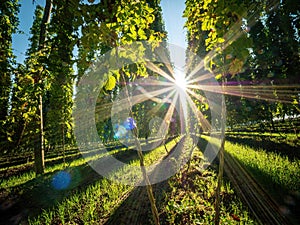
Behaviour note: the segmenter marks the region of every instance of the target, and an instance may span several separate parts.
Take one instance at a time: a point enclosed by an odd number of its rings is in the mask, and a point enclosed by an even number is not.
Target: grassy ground
[[[86,152],[86,158],[80,157],[80,153],[73,150],[66,152],[65,163],[61,155],[48,157],[46,164],[46,175],[36,178],[33,171],[29,168],[32,162],[24,162],[19,165],[11,165],[9,169],[0,169],[1,179],[0,187],[1,209],[3,213],[0,224],[17,224],[22,221],[27,224],[103,224],[107,221],[118,221],[108,219],[111,217],[120,218],[124,215],[135,215],[141,218],[147,218],[143,224],[151,224],[151,211],[147,203],[144,210],[136,209],[132,203],[136,204],[141,201],[147,202],[147,194],[140,195],[145,189],[113,182],[108,179],[102,177],[90,168],[86,161],[97,160],[106,154],[110,154],[128,164],[111,174],[115,177],[122,174],[126,174],[128,179],[135,179],[140,171],[131,171],[130,166],[139,164],[136,152],[122,147],[112,146],[109,153],[94,154],[93,150]],[[197,147],[189,164],[183,167],[179,172],[164,183],[159,184],[154,188],[162,224],[212,224],[215,212],[214,207],[216,180],[216,168],[212,166],[204,171],[199,168],[203,161],[201,152]],[[275,194],[283,190],[288,194],[284,195],[283,204],[293,204],[297,199],[297,192],[300,188],[300,164],[296,145],[284,142],[286,151],[278,152],[281,148],[275,149],[271,148],[280,144],[280,139],[273,137],[267,139],[274,144],[267,144],[265,150],[263,142],[267,137],[267,133],[261,140],[254,134],[238,134],[228,134],[229,139],[225,146],[226,152],[236,158],[262,184],[271,192]],[[222,189],[221,224],[257,224],[247,209],[241,202],[231,186],[229,180],[225,180]],[[162,146],[145,154],[145,163],[149,165],[166,155],[166,149]],[[53,185],[54,179],[62,171],[71,178],[66,188],[59,189]],[[167,143],[167,149],[171,149],[175,146],[176,142],[172,140]],[[211,141],[208,137],[202,136],[205,140]],[[204,143],[200,143],[198,147],[202,148]],[[258,148],[254,143],[261,143]],[[132,214],[128,213],[129,208]],[[291,134],[290,139],[294,138]]]
[[[293,142],[287,142],[284,140],[280,139],[278,135],[274,134],[271,136],[267,133],[261,134],[259,137],[252,133],[245,132],[235,136],[230,133],[226,138],[225,147],[226,154],[228,154],[236,159],[264,189],[270,196],[276,200],[279,205],[281,212],[292,220],[297,224],[300,222],[299,214],[300,186],[300,170],[299,147],[295,146]],[[201,136],[208,141],[215,142],[217,141],[207,136]],[[295,140],[297,136],[290,135],[290,138]]]
[[[200,151],[196,150],[190,165],[185,167],[177,174],[169,180],[169,191],[166,193],[165,198],[161,206],[161,210],[163,218],[163,224],[214,224],[215,208],[214,210],[215,192],[217,181],[216,170],[212,167],[204,171],[200,169],[200,166],[203,162]],[[220,224],[259,224],[252,219],[247,208],[240,201],[231,187],[229,181],[225,180],[221,190],[221,200],[222,198],[221,209]]]
[[[300,159],[298,156],[300,152],[299,148],[293,145],[290,145],[284,141],[282,141],[275,139],[276,135],[267,139],[262,139],[262,135],[266,136],[269,134],[263,134],[258,137],[252,133],[245,133],[242,135],[233,137],[231,133],[226,137],[225,148],[226,152],[238,159],[240,163],[246,167],[252,175],[258,179],[261,184],[265,184],[265,186],[270,186],[270,184],[280,186],[281,189],[295,191],[300,190]],[[204,135],[201,137],[208,141],[214,142],[218,141]]]
[[[227,152],[239,160],[242,164],[248,168],[253,175],[255,177],[263,184],[266,186],[270,186],[270,182],[275,185],[280,186],[282,189],[287,190],[295,191],[300,190],[300,159],[295,159],[291,161],[287,156],[279,154],[262,149],[257,150],[246,146],[229,142],[226,142],[225,148]]]
[[[29,224],[93,224],[97,224],[106,219],[107,215],[120,203],[127,192],[134,187],[111,182],[107,179],[105,179],[90,168],[86,161],[92,162],[106,155],[104,154],[110,154],[115,157],[121,159],[128,164],[112,175],[116,176],[119,173],[126,173],[128,179],[137,176],[126,167],[134,165],[139,165],[137,154],[135,150],[127,150],[127,148],[116,148],[107,153],[102,153],[100,149],[97,154],[90,152],[84,153],[88,155],[84,158],[80,158],[63,163],[63,162],[47,166],[45,175],[35,178],[33,171],[21,171],[20,174],[12,176],[4,180],[1,184],[1,200],[4,200],[3,214],[1,223],[6,224],[17,224],[21,221],[25,222],[28,215],[30,215]],[[158,160],[166,154],[165,146],[162,146],[144,154],[146,165]],[[176,142],[172,140],[165,145],[169,149],[173,148]],[[69,178],[69,183],[63,188],[60,187],[65,185]],[[55,185],[55,180],[60,182]],[[61,177],[62,172],[65,177]]]
[[[195,149],[191,162],[183,167],[176,174],[166,181],[153,185],[153,189],[160,216],[160,224],[213,224],[215,210],[214,205],[216,182],[216,172],[212,169],[205,171],[201,171],[200,166],[203,162],[202,157],[202,152]],[[119,207],[115,209],[106,224],[108,225],[123,224],[153,224],[150,205],[148,202],[146,191],[144,187],[136,187],[126,198]],[[242,206],[242,204],[235,194],[228,181],[226,181],[222,189],[222,197],[223,201],[221,213],[221,218],[222,224],[256,224],[250,217],[247,208]],[[187,140],[183,147],[186,148],[191,148],[191,143]],[[154,170],[154,174],[163,172],[164,168],[158,170]]]

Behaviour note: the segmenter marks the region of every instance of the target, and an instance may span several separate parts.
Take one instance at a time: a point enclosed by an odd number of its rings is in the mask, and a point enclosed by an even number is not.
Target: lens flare
[[[167,50],[164,45],[158,46],[154,53],[152,43],[142,42],[143,46],[148,49],[141,60],[145,62],[145,66],[149,72],[149,77],[139,77],[123,87],[121,83],[118,88],[113,102],[106,102],[106,104],[97,104],[101,87],[99,83],[105,83],[100,79],[106,76],[99,76],[99,74],[109,74],[110,70],[121,69],[123,65],[127,65],[129,61],[124,58],[117,58],[119,68],[110,68],[102,67],[116,56],[110,51],[98,60],[95,71],[83,77],[78,88],[74,118],[76,122],[75,133],[80,151],[101,146],[101,155],[105,151],[105,156],[89,163],[100,175],[126,184],[142,186],[146,185],[142,173],[138,173],[133,180],[130,173],[121,173],[112,178],[109,176],[114,170],[125,167],[135,172],[140,170],[139,166],[127,164],[111,155],[102,144],[96,125],[108,121],[112,126],[114,139],[131,149],[140,149],[144,151],[150,151],[160,145],[165,144],[175,137],[179,137],[178,142],[171,151],[163,151],[158,160],[146,167],[150,183],[157,183],[167,179],[176,173],[183,165],[187,163],[196,144],[191,139],[196,140],[200,132],[218,131],[225,120],[221,115],[222,88],[216,84],[208,93],[205,87],[211,87],[211,83],[216,82],[214,75],[204,69],[204,62],[195,54],[190,51],[186,60],[186,50],[178,46],[168,45],[176,57],[170,59],[163,54]],[[203,164],[204,170],[215,157],[220,150],[208,143],[203,152],[204,157],[208,163]],[[123,54],[138,50],[141,42],[130,44]],[[154,170],[160,171],[153,176],[149,173]],[[190,63],[193,59],[196,63]],[[87,93],[87,89],[93,91]],[[219,138],[223,138],[222,133]],[[212,106],[210,108],[204,105]],[[161,119],[152,119],[156,117]]]
[[[183,91],[186,91],[187,85],[187,81],[183,72],[176,68],[174,70],[175,84],[177,87]]]
[[[71,176],[68,172],[64,171],[60,171],[54,175],[51,183],[54,188],[58,190],[63,190],[68,188],[71,182]]]

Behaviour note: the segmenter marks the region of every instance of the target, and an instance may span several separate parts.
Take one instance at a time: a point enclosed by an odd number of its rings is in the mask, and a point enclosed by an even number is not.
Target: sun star
[[[184,73],[176,68],[174,70],[175,85],[181,89],[182,91],[186,91],[187,85],[187,81],[186,81]]]

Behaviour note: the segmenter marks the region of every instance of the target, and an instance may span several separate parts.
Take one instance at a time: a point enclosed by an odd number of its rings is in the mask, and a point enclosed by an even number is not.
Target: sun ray
[[[168,103],[172,103],[172,100],[170,100],[172,95],[173,95],[177,92],[174,90],[173,90],[162,100],[163,99],[158,99],[160,100],[157,105],[150,110],[147,114],[151,115],[155,115],[156,111],[157,113],[163,105],[164,104]],[[152,98],[151,100],[153,100]]]
[[[203,103],[207,103],[207,99],[203,96],[194,92],[189,89],[187,89],[187,92],[191,95],[193,96],[198,100]]]
[[[201,60],[199,64],[197,64],[195,68],[187,75],[186,79],[188,80],[192,79],[190,78],[194,76],[198,73],[199,69],[200,71],[203,67],[204,69],[204,60]],[[189,64],[188,67],[190,67]]]
[[[156,65],[153,63],[149,61],[146,62],[146,67],[162,76],[171,82],[175,83],[173,82],[175,82],[175,79],[169,75],[164,71]]]
[[[212,74],[210,73],[206,73],[202,75],[201,75],[198,77],[194,79],[190,80],[189,79],[188,77],[187,79],[187,86],[190,84],[201,82],[208,79],[212,78]]]
[[[143,84],[145,86],[171,86],[171,83],[169,81],[165,81],[152,79],[148,79],[141,82],[136,83],[134,82],[121,82],[119,83],[123,86],[130,84],[131,85]]]
[[[161,60],[159,61],[164,62],[170,62],[169,54],[168,54],[169,52],[165,50],[168,48],[157,48],[156,50],[156,54]],[[171,63],[164,63],[164,66],[166,66],[170,74],[173,74],[173,66],[172,68]]]
[[[129,100],[132,106],[133,105],[134,105],[145,101],[149,99],[155,99],[155,97],[162,94],[172,90],[172,87],[168,87],[170,88],[161,89],[153,91],[140,94],[137,94],[133,96],[129,99],[128,98],[124,98],[119,100],[117,106],[115,103],[116,109],[115,107],[115,112],[121,112],[123,109],[128,107],[129,105]]]
[[[155,91],[155,95],[151,94],[150,96],[149,93],[149,92],[147,92],[141,85],[139,88],[139,91],[150,99],[155,102],[160,103],[161,103],[162,100],[159,98],[155,97],[155,96],[166,93],[166,92],[173,91],[171,90],[174,88],[170,87],[166,89],[162,89],[165,91],[161,93],[160,93],[159,89],[156,93]],[[150,92],[150,93],[154,93],[152,92]],[[158,93],[160,94],[157,94]]]
[[[237,22],[233,24],[229,31],[224,34],[224,37],[225,41],[222,45],[222,49],[223,51],[235,41],[244,33],[241,29],[241,22],[239,19]],[[257,21],[256,16],[259,15],[259,10],[256,5],[257,4],[252,4],[248,9],[246,13],[245,11],[241,17],[242,18],[247,18],[247,22],[249,26],[253,26]],[[189,73],[186,79],[189,80],[194,76],[196,75],[198,71],[205,67],[204,62],[204,60],[201,60],[199,64],[197,64],[195,68]],[[219,54],[219,50],[215,49],[206,54],[207,55],[203,58],[208,58],[206,59],[211,60],[213,59]],[[280,4],[276,1],[271,1],[269,7],[271,9],[277,5]],[[247,12],[250,12],[248,11],[253,11],[255,12],[250,15],[252,16],[247,17]],[[188,60],[188,67],[190,67],[190,64],[194,61],[192,60]],[[235,32],[232,31],[237,31]]]
[[[182,117],[184,122],[187,122],[188,116],[187,100],[186,102],[187,95],[186,92],[182,90],[179,91],[180,105],[180,109],[182,112]],[[185,123],[184,126],[181,127],[185,127]]]
[[[111,115],[111,108],[114,104],[115,108],[115,112],[117,113],[120,112],[124,109],[128,107],[128,100],[127,98],[123,98],[118,102],[118,106],[115,105],[117,104],[109,103],[105,104],[96,106],[95,110],[95,114],[97,114],[101,115],[101,119],[102,121],[109,118]],[[159,102],[163,101],[161,99],[156,97],[157,96],[173,90],[172,86],[168,88],[160,89],[155,91],[149,92],[144,92],[144,93],[133,96],[130,100],[133,104],[133,105],[136,104],[143,102],[149,99],[151,99],[153,101]]]
[[[171,104],[170,105],[166,114],[164,118],[165,123],[166,121],[166,127],[165,124],[161,124],[160,129],[159,127],[159,132],[162,134],[166,134],[169,128],[171,120],[172,117],[175,109],[175,105],[177,101],[178,97],[178,93],[176,93]]]
[[[201,125],[201,126],[204,131],[208,131],[211,130],[211,126],[210,124],[199,109],[197,107],[190,97],[191,96],[187,96],[187,101],[192,110],[196,116],[196,117],[198,121]]]
[[[205,91],[234,96],[243,97],[253,99],[270,101],[274,102],[291,103],[294,101],[290,100],[284,100],[286,99],[282,98],[286,96],[281,96],[281,98],[277,97],[272,93],[268,94],[264,94],[262,95],[260,91],[258,91],[260,89],[256,89],[255,92],[249,91],[250,92],[242,91],[234,91],[226,89],[226,85],[225,88],[222,90],[218,88],[221,86],[217,85],[190,85],[191,88]],[[257,91],[258,92],[260,93],[258,95]]]
[[[226,89],[231,90],[236,89],[251,90],[255,89],[257,91],[265,91],[272,92],[276,91],[283,92],[298,92],[298,91],[294,89],[300,89],[300,85],[287,85],[283,86],[275,85],[266,85],[262,86],[252,85],[246,86],[248,85],[236,86],[228,86],[227,84]]]

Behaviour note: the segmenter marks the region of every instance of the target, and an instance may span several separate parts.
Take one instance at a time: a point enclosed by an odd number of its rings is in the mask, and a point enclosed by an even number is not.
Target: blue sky
[[[35,7],[36,7],[36,4],[39,4],[43,6],[45,5],[45,0],[35,0],[35,5],[32,4],[32,0],[21,0],[18,2],[22,5],[21,6],[19,14],[19,30],[24,33],[22,34],[14,34],[13,37],[13,45],[14,53],[17,57],[17,62],[23,62],[25,58],[25,53],[27,49],[28,45],[28,39],[30,36],[30,28],[32,25]]]
[[[185,48],[186,44],[185,40],[186,34],[183,27],[185,20],[182,16],[185,5],[184,0],[161,0],[161,4],[163,12],[163,16],[165,24],[165,27],[168,33],[168,42],[175,45]],[[36,4],[45,5],[45,0],[35,0],[35,4],[32,4],[32,0],[20,0],[21,8],[20,7],[19,19],[20,21],[19,28],[24,34],[13,34],[13,45],[14,53],[17,57],[17,62],[23,62],[25,58],[25,53],[28,47],[28,39],[30,35],[30,28],[32,24],[34,12]]]
[[[169,43],[180,46],[181,47],[186,48],[186,44],[187,45],[185,40],[186,36],[186,32],[183,28],[185,22],[185,18],[182,17],[183,11],[185,7],[185,0],[161,0],[161,4],[163,12],[163,16],[165,24],[165,27],[168,33],[168,39]]]

